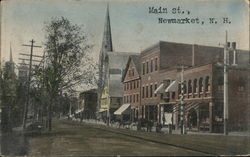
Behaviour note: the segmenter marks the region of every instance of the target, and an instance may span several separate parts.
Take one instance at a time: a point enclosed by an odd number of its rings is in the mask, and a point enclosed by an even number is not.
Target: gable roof
[[[135,55],[139,53],[127,52],[108,52],[107,55],[108,55],[109,63],[109,68],[125,69],[127,61],[130,55]]]
[[[121,79],[122,83],[124,80],[128,69],[131,61],[133,60],[134,63],[137,71],[139,74],[140,76],[140,64],[141,56],[139,55],[130,55],[128,61],[127,59],[127,63],[123,74],[122,75],[122,81]]]

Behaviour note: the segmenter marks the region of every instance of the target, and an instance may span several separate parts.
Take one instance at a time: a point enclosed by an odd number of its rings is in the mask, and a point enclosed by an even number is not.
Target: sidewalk
[[[187,131],[187,134],[184,135],[202,135],[207,136],[205,135],[214,136],[221,136],[225,134],[221,133],[213,133],[203,132]],[[137,127],[135,125],[131,126],[132,125],[119,126],[119,123],[113,123],[109,125],[111,126],[109,127],[118,128],[134,130],[137,130]],[[248,131],[243,132],[229,132],[228,136],[241,136],[250,137],[250,131]],[[82,122],[90,124],[107,125],[107,124],[102,121],[93,120],[91,119],[89,120],[83,119]],[[165,134],[169,134],[169,131],[167,127],[163,127],[161,130],[161,132]],[[172,130],[172,134],[181,134],[181,130],[179,129],[175,130]],[[156,128],[154,125],[152,128],[152,132],[156,132]],[[142,131],[146,131],[147,129],[145,127],[141,127]],[[79,122],[81,121],[77,120],[75,121],[79,121]]]

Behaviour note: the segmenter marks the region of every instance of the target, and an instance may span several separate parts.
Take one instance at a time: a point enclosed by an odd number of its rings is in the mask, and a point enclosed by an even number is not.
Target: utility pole
[[[181,91],[180,106],[181,104],[180,108],[181,112],[180,116],[181,124],[181,134],[184,134],[185,133],[184,122],[184,67],[182,64],[181,69]]]
[[[27,94],[27,98],[24,108],[23,124],[23,129],[27,128],[26,127],[26,124],[28,109],[30,102],[30,91],[31,77],[32,73],[31,75],[32,69],[32,63],[33,59],[32,61],[33,55],[33,48],[36,47],[41,48],[41,46],[36,46],[34,45],[35,41],[33,39],[29,42],[31,42],[31,45],[27,45],[23,44],[22,46],[26,46],[31,48],[29,62],[29,70],[28,77]]]
[[[227,32],[226,30],[226,35],[224,49],[224,135],[228,135],[227,122],[228,124],[228,73],[227,64],[228,48],[227,33]]]
[[[224,135],[228,135],[228,106],[229,108],[228,99],[228,69],[230,65],[229,60],[229,50],[233,50],[234,55],[233,62],[233,66],[237,65],[236,64],[236,43],[234,42],[232,42],[232,44],[229,43],[231,42],[228,42],[228,35],[226,30],[226,34],[224,48],[224,74],[224,95],[223,100],[224,98]],[[231,46],[229,45],[233,45]]]

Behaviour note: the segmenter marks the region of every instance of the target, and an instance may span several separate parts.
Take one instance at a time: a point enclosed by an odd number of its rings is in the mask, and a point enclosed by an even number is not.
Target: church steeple
[[[12,51],[11,42],[10,45],[10,60],[8,61],[13,62]]]
[[[109,4],[107,4],[107,8],[105,21],[104,30],[102,45],[102,50],[100,51],[105,52],[113,51],[112,39],[111,30],[110,20],[109,11]]]
[[[107,74],[108,70],[108,59],[107,52],[112,52],[113,50],[112,40],[111,29],[110,21],[109,10],[109,4],[107,4],[107,8],[105,20],[104,29],[102,44],[101,51],[100,49],[99,62],[99,72],[98,89],[98,103],[97,108],[99,111],[101,102],[101,96],[104,89],[104,87],[106,83]]]

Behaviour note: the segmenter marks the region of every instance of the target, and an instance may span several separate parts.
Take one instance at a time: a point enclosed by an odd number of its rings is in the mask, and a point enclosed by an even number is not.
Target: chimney
[[[195,66],[195,45],[193,43],[192,48],[192,66]]]
[[[233,65],[237,65],[237,57],[236,46],[236,42],[232,42],[233,56]]]

